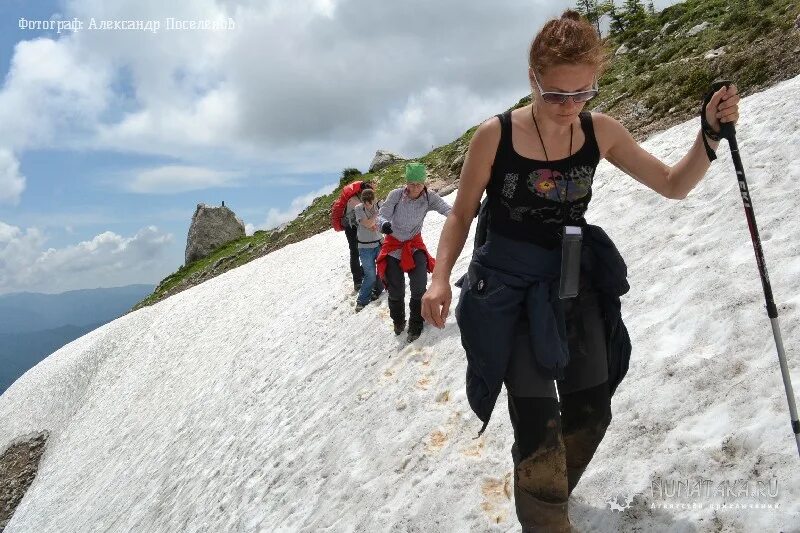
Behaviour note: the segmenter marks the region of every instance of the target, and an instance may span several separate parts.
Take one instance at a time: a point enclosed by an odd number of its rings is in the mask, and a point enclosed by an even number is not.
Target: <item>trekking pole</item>
[[[775,305],[759,234],[735,134],[735,125],[731,122],[721,123],[719,137],[727,139],[735,168],[745,212],[766,301],[767,312],[770,319],[777,350],[782,376],[790,411],[791,423],[799,454],[800,456],[800,423],[796,406],[795,399],[778,320],[778,311]],[[711,95],[722,87],[731,84],[726,79],[712,83]]]

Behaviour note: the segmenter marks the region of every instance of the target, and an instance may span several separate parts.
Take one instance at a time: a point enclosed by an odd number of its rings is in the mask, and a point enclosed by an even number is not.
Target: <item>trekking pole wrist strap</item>
[[[713,162],[717,157],[715,151],[710,146],[708,142],[708,138],[714,141],[719,141],[719,138],[708,134],[705,130],[701,130],[701,135],[703,143],[705,150],[710,162]]]

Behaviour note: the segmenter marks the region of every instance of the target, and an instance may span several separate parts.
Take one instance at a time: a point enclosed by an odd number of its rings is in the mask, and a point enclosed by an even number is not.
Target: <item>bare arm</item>
[[[423,296],[422,315],[425,320],[439,328],[443,328],[448,315],[452,296],[449,280],[453,266],[463,249],[476,208],[490,179],[491,169],[500,139],[500,124],[498,118],[492,118],[481,124],[473,136],[461,171],[459,188],[453,206],[445,222],[440,238],[431,285]]]
[[[692,147],[686,155],[672,167],[665,164],[642,148],[633,138],[624,126],[614,119],[601,113],[594,113],[601,153],[610,162],[638,181],[665,197],[673,199],[683,199],[701,180],[710,166],[702,141],[702,133],[698,132]],[[732,85],[728,91],[722,89],[716,93],[707,106],[707,118],[712,127],[718,131],[720,122],[735,122],[738,117],[738,105],[739,97],[736,93],[736,88]],[[709,140],[712,149],[716,149],[719,143]]]

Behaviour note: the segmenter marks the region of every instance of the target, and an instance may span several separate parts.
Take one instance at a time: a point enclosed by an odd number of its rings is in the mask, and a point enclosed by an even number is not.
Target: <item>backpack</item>
[[[335,231],[343,231],[344,227],[342,221],[346,208],[347,203],[354,195],[358,195],[364,188],[364,181],[356,181],[344,187],[338,198],[332,203],[331,210],[331,225]]]

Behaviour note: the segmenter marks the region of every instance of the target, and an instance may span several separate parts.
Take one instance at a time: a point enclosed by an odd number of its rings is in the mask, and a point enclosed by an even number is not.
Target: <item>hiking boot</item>
[[[409,302],[409,312],[410,310],[408,333],[408,343],[412,342],[419,338],[422,332],[424,323],[421,314],[421,300],[413,298]]]
[[[409,323],[407,342],[411,343],[420,337],[423,328],[422,323],[418,325],[414,323]]]
[[[396,335],[400,335],[405,330],[406,324],[404,301],[402,300],[395,300],[390,297],[388,300],[388,305],[391,318],[394,324],[394,331]]]
[[[359,304],[357,304],[355,308],[355,312],[357,313],[364,309],[365,307],[365,305]]]

